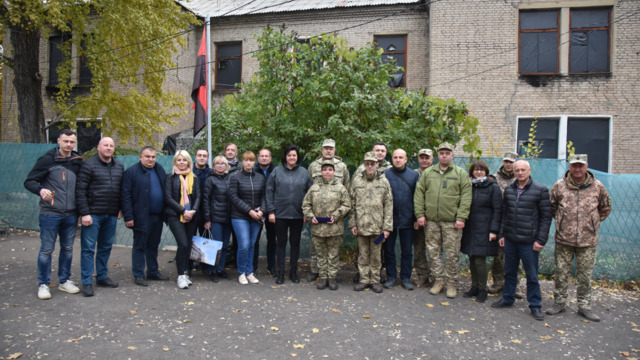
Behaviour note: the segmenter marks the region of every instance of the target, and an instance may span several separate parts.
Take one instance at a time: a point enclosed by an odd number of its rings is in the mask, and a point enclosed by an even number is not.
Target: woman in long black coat
[[[473,188],[470,214],[463,231],[461,251],[469,256],[472,284],[471,289],[462,295],[467,298],[476,297],[476,302],[485,302],[487,298],[487,287],[488,269],[486,263],[486,256],[497,256],[499,246],[497,237],[500,227],[502,203],[502,193],[494,177],[490,175],[487,165],[482,161],[476,161],[471,165],[469,172]]]

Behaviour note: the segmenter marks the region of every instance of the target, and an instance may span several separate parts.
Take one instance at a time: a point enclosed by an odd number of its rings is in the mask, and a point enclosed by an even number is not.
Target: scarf
[[[181,192],[180,205],[186,209],[191,211],[190,203],[188,195],[192,193],[194,177],[193,174],[189,168],[184,171],[181,171],[174,166],[174,173],[179,175],[181,183]],[[183,213],[180,216],[180,221],[184,223]]]
[[[479,184],[487,180],[487,176],[483,176],[485,177],[475,178],[471,178],[472,185],[473,184]]]

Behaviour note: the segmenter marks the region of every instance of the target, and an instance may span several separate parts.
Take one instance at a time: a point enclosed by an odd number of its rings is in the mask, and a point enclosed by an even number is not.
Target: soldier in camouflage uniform
[[[355,285],[354,290],[361,291],[371,286],[374,292],[379,293],[384,290],[380,282],[381,254],[381,245],[393,229],[393,200],[390,186],[388,181],[378,169],[378,160],[373,152],[367,152],[364,157],[364,171],[355,173],[350,189],[352,208],[349,218],[348,225],[353,235],[357,236],[358,248],[358,268],[360,275],[359,283]],[[376,239],[382,234],[384,238],[382,242],[375,244]]]
[[[427,258],[424,227],[417,226],[417,222],[414,234],[413,244],[414,248],[414,267],[419,280],[424,286],[429,287],[433,285],[432,279]],[[432,166],[433,160],[433,153],[431,149],[422,149],[418,151],[418,156],[419,168],[414,170],[420,175],[429,167]]]
[[[322,146],[322,156],[313,161],[308,168],[308,172],[313,184],[318,184],[322,183],[322,163],[326,160],[333,161],[335,172],[333,177],[347,189],[350,187],[350,174],[345,163],[341,161],[340,157],[335,156],[335,141],[332,139],[324,139]],[[314,242],[312,241],[309,248],[310,268],[310,272],[307,278],[307,282],[315,281],[319,274],[319,271],[317,261],[317,253]]]
[[[515,181],[515,177],[513,171],[513,165],[519,155],[513,152],[505,152],[503,157],[502,164],[503,164],[494,176],[503,194],[506,187]],[[491,270],[493,280],[493,284],[488,289],[489,294],[496,294],[502,291],[505,282],[504,273],[504,247],[498,247],[498,255],[494,257]],[[517,287],[515,297],[519,299],[523,298],[523,294]],[[518,284],[520,280],[520,275],[522,272],[522,267],[521,264],[518,273]]]
[[[385,144],[381,142],[378,142],[374,144],[371,152],[373,152],[379,165],[378,166],[378,170],[383,173],[384,177],[384,171],[392,167],[392,164],[386,160],[387,148]],[[361,173],[366,169],[363,163],[356,170],[354,174]]]
[[[469,215],[472,196],[472,188],[470,180],[465,170],[453,164],[453,145],[443,142],[438,148],[439,163],[430,167],[423,172],[417,185],[414,195],[414,211],[419,226],[426,227],[426,243],[432,275],[436,280],[429,292],[433,295],[437,295],[442,291],[445,279],[447,282],[446,297],[455,298],[457,294],[456,285],[460,266],[459,253],[461,244],[462,230]],[[445,265],[442,261],[443,248],[445,255]]]
[[[593,173],[588,171],[587,154],[569,156],[569,170],[565,173],[564,177],[555,183],[550,193],[551,204],[556,226],[555,239],[555,262],[556,266],[554,298],[555,302],[552,308],[545,312],[549,315],[555,315],[565,311],[568,294],[569,279],[574,257],[576,265],[578,314],[592,321],[599,322],[600,318],[591,310],[591,277],[594,268],[600,223],[606,219],[611,211],[611,200],[607,191],[603,184],[595,178]]]
[[[312,241],[317,251],[317,260],[319,271],[319,278],[317,287],[320,291],[328,286],[332,290],[337,290],[336,278],[339,267],[339,252],[344,232],[344,218],[348,213],[351,207],[351,200],[348,192],[339,179],[334,178],[335,168],[333,160],[326,159],[322,163],[322,180],[311,187],[303,200],[302,209],[306,218],[311,220]],[[320,223],[316,217],[330,217],[330,222]]]

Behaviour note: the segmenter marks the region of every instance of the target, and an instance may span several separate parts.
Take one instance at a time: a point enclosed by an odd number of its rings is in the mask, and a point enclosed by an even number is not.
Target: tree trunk
[[[44,119],[42,89],[42,76],[39,69],[40,57],[39,59],[40,37],[40,30],[30,31],[17,27],[10,27],[10,37],[14,52],[14,59],[16,59],[13,64],[14,77],[13,82],[18,102],[18,120],[21,142],[26,143],[43,143],[45,139],[43,130],[44,126]]]

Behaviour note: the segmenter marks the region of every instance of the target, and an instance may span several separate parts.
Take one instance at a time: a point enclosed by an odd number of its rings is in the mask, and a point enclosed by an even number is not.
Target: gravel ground
[[[237,283],[233,269],[228,270],[234,280],[222,280],[215,285],[199,272],[191,277],[194,283],[188,290],[177,289],[175,281],[151,282],[148,288],[133,284],[130,266],[130,248],[114,247],[110,261],[110,278],[120,283],[117,289],[96,288],[94,297],[86,298],[79,294],[72,295],[57,290],[57,246],[52,277],[52,299],[44,301],[37,298],[36,258],[40,243],[37,232],[0,237],[0,359],[10,359],[22,354],[20,359],[163,359],[167,358],[214,359],[352,358],[357,359],[509,359],[626,359],[640,357],[640,310],[638,293],[600,288],[594,289],[594,309],[603,318],[601,323],[591,323],[578,316],[575,302],[562,314],[539,321],[532,319],[525,300],[518,300],[512,309],[493,309],[489,305],[499,297],[491,297],[484,305],[465,298],[448,299],[442,294],[433,297],[423,286],[409,292],[399,287],[376,294],[371,291],[354,292],[350,282],[343,282],[337,291],[315,289],[315,283],[294,284],[287,280],[285,284],[276,286],[273,278],[267,276],[262,262],[257,275],[261,284],[242,286]],[[174,251],[162,251],[158,258],[164,273],[175,280]],[[542,281],[543,311],[552,305],[553,282]],[[75,240],[72,279],[78,284],[80,271],[79,239]],[[351,279],[354,270],[347,267],[340,273],[344,279]],[[462,276],[459,294],[469,286],[470,278]],[[571,296],[575,300],[575,286],[571,286]]]

